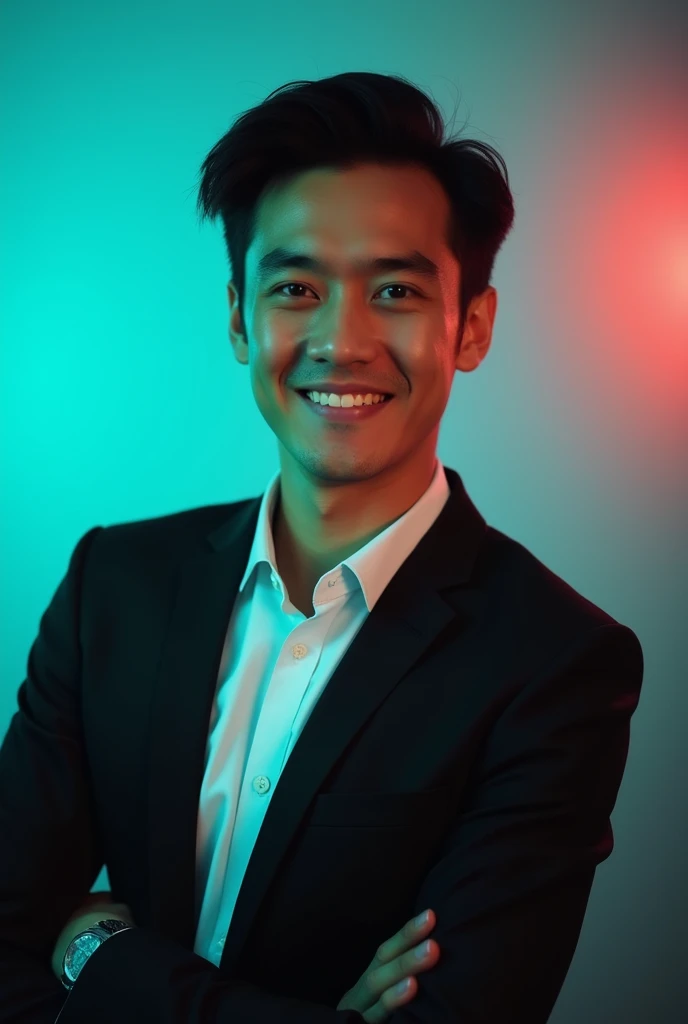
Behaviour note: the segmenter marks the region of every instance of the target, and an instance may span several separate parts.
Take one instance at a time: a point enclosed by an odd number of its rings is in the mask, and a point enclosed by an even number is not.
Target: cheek
[[[287,336],[285,332],[263,330],[252,347],[250,362],[253,378],[257,381],[262,381],[265,388],[272,390],[280,385],[289,371],[296,358],[298,350],[291,336]]]
[[[443,344],[433,339],[425,344],[419,342],[403,352],[403,356],[399,363],[400,368],[410,383],[412,389],[425,396],[432,402],[448,397],[452,385],[455,367],[453,358]]]
[[[261,350],[259,354],[250,360],[250,380],[253,399],[260,414],[274,434],[282,435],[291,413],[290,403],[296,396],[286,387],[286,382],[289,378],[290,364],[275,356],[275,352]]]
[[[446,353],[438,355],[436,363],[426,362],[414,372],[410,370],[410,378],[413,390],[411,397],[411,406],[418,418],[419,425],[423,428],[434,426],[442,418],[450,397],[454,375],[453,365],[449,367],[446,362]]]
[[[272,397],[275,382],[279,381],[279,376],[281,372],[279,350],[269,339],[262,338],[250,346],[249,367],[252,386],[257,401],[260,395],[264,399]]]

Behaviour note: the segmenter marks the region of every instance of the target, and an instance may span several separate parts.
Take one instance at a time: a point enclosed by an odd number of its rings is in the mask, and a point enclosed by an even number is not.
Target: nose
[[[364,298],[347,295],[338,300],[332,299],[319,310],[309,337],[308,353],[314,358],[323,357],[335,365],[360,360],[367,361],[372,359],[375,346],[375,331],[371,324],[370,311]]]

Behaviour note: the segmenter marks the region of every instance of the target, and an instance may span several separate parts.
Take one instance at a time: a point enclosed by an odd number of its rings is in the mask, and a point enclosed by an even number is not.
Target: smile
[[[313,402],[305,393],[297,392],[302,401],[307,405],[314,414],[332,422],[345,422],[355,423],[380,414],[393,400],[393,396],[386,396],[384,400],[379,401],[375,404],[345,407],[325,405]]]

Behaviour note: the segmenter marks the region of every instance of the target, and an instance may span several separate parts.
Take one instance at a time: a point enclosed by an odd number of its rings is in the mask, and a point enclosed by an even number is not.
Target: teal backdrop
[[[487,522],[519,540],[556,573],[639,635],[646,656],[643,694],[633,721],[629,759],[613,818],[615,850],[599,868],[575,958],[551,1019],[554,1024],[678,1024],[686,1010],[684,962],[688,941],[686,810],[688,691],[688,137],[685,24],[678,4],[597,4],[413,2],[409,0],[225,3],[6,0],[0,7],[0,737],[7,731],[38,625],[80,536],[91,528],[259,494],[277,465],[276,442],[254,405],[247,368],[235,362],[227,336],[227,262],[219,224],[198,226],[194,207],[199,162],[237,116],[285,82],[359,69],[403,75],[431,93],[453,127],[495,146],[506,159],[516,205],[516,224],[498,257],[493,278],[500,299],[491,351],[476,373],[457,375],[440,433],[438,456],[459,473]],[[104,871],[93,888],[109,887]]]

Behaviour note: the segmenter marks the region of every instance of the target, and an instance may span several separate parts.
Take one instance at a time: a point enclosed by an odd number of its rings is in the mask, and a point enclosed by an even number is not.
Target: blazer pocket
[[[346,827],[390,827],[411,825],[428,818],[436,817],[448,804],[450,796],[448,786],[434,790],[417,792],[352,793],[338,792],[321,793],[317,796],[313,809],[306,822],[307,826]]]

